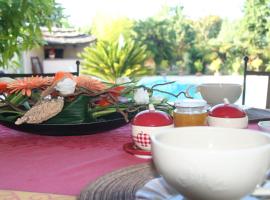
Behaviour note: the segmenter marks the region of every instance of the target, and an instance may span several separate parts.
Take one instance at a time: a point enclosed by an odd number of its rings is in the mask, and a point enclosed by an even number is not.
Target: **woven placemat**
[[[149,181],[154,178],[159,177],[155,169],[152,164],[140,164],[137,165],[118,170],[101,177],[92,183],[83,190],[79,196],[79,200],[134,200],[136,191],[141,188]]]

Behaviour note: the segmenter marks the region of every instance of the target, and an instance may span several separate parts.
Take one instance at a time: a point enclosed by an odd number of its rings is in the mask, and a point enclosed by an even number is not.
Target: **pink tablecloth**
[[[85,136],[59,137],[40,136],[31,134],[24,133],[9,129],[0,125],[0,189],[8,189],[35,192],[66,194],[76,195],[90,182],[103,175],[114,170],[147,161],[128,154],[122,150],[123,144],[131,141],[131,130],[129,125],[111,131]],[[249,129],[258,129],[257,124],[249,125]]]
[[[109,172],[138,163],[147,162],[146,160],[140,159],[128,154],[122,150],[123,144],[131,141],[131,130],[129,125],[107,132],[84,136],[60,137],[41,136],[37,135],[29,134],[13,130],[0,125],[0,189],[8,189],[35,192],[39,192],[65,194],[77,195],[88,183]]]

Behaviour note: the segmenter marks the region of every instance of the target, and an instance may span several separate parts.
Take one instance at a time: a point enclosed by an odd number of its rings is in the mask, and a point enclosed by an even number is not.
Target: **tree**
[[[134,36],[135,40],[142,43],[147,45],[147,48],[151,53],[158,67],[160,67],[160,64],[165,61],[168,62],[169,66],[173,65],[177,60],[177,53],[180,42],[187,36],[184,32],[188,30],[188,26],[185,26],[184,19],[182,12],[183,8],[179,6],[171,8],[164,7],[160,14],[156,16],[147,19],[143,21],[138,21],[134,26],[134,30],[135,34]]]
[[[54,23],[58,23],[61,19],[62,15],[59,15],[59,11],[60,7],[55,2],[55,0],[48,0],[44,1],[38,0],[30,0],[32,1],[24,0],[0,0],[0,67],[6,68],[9,62],[15,55],[19,55],[23,51],[31,48],[37,45],[42,44],[41,26],[51,27]]]
[[[197,37],[199,41],[206,41],[213,38],[216,38],[221,30],[222,20],[219,16],[206,16],[197,21],[193,22],[194,26],[199,34],[198,33],[198,37]]]
[[[182,33],[186,34],[181,40],[179,51],[179,58],[183,60],[183,65],[188,68],[189,73],[206,73],[206,67],[211,63],[214,58],[208,59],[213,56],[210,55],[212,50],[211,47],[212,46],[211,41],[217,37],[220,31],[222,23],[222,19],[217,16],[207,16],[196,21],[190,20],[186,20],[182,28]]]
[[[267,33],[269,32],[270,18],[269,20],[270,14],[270,0],[246,0],[245,3],[244,11],[243,26],[243,30],[245,37],[246,40],[248,40],[249,44],[253,46],[253,47],[260,48],[266,47],[268,42],[267,39]]]
[[[176,47],[177,44],[175,40],[176,36],[174,31],[169,27],[169,23],[167,20],[157,21],[152,18],[150,18],[144,21],[140,21],[135,25],[134,29],[136,33],[135,39],[137,42],[141,42],[145,44],[146,44],[147,48],[151,53],[157,65],[159,66],[163,60],[166,60],[170,62],[174,59],[176,51],[175,50],[177,46]]]
[[[68,21],[68,19],[67,21],[68,16],[64,14],[64,8],[60,5],[62,4],[56,3],[55,4],[52,15],[50,17],[54,27],[71,27],[71,26]]]
[[[128,18],[124,17],[122,17],[114,19],[108,16],[100,14],[96,15],[98,16],[95,16],[91,30],[91,34],[95,35],[99,41],[100,40],[111,42],[114,42],[118,40],[121,34],[125,39],[129,38],[131,34],[134,21]]]

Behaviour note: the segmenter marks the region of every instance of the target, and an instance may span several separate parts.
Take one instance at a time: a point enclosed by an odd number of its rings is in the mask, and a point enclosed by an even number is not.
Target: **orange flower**
[[[57,82],[63,79],[64,78],[69,78],[73,79],[73,75],[71,73],[67,72],[60,71],[56,73],[55,74],[53,81],[53,82]]]
[[[24,77],[26,78],[16,80],[12,82],[7,85],[7,88],[10,93],[17,93],[21,91],[23,95],[31,96],[31,93],[33,89],[40,89],[51,84],[51,78],[47,77],[43,78],[44,77],[40,77],[36,76],[38,77]]]
[[[76,82],[78,87],[82,87],[87,89],[91,91],[101,91],[107,88],[106,87],[101,81],[100,83],[100,81],[87,76],[79,76],[75,78]]]
[[[4,93],[6,91],[7,87],[7,83],[5,82],[0,82],[0,93]]]

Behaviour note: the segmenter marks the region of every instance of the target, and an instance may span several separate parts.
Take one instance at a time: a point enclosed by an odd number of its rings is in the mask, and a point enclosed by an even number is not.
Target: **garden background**
[[[181,5],[171,7],[165,6],[155,15],[142,20],[136,20],[125,17],[114,18],[104,15],[99,15],[95,17],[90,27],[84,27],[79,30],[95,36],[97,40],[96,44],[88,47],[81,53],[80,57],[83,61],[83,73],[93,75],[104,79],[113,80],[117,76],[125,75],[134,76],[161,74],[175,75],[182,74],[220,74],[227,75],[243,73],[242,61],[243,55],[249,55],[252,70],[270,71],[269,30],[269,0],[246,0],[243,9],[243,17],[236,20],[227,20],[217,16],[208,16],[195,20],[185,16]],[[42,2],[37,0],[30,1],[24,0],[20,1],[14,0],[5,1],[1,0],[0,5],[0,65],[2,69],[11,68],[20,68],[20,58],[21,52],[43,43],[40,28],[43,26],[70,27],[68,16],[65,16],[63,6],[52,0]],[[110,72],[110,77],[103,77],[104,72]]]

